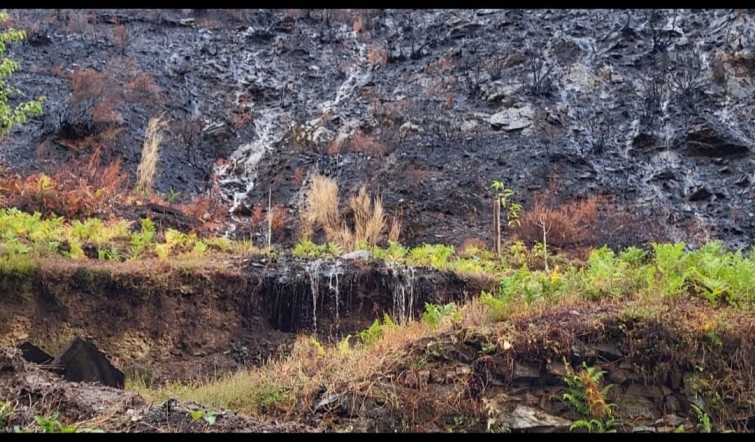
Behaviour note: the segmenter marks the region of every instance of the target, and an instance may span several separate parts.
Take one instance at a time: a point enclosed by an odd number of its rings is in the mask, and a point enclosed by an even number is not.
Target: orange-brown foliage
[[[272,208],[271,219],[271,230],[274,232],[280,232],[284,230],[288,222],[289,218],[288,210],[284,206],[277,205]]]
[[[3,173],[0,177],[0,191],[8,205],[14,206],[29,212],[38,211],[46,215],[52,213],[70,218],[79,218],[105,215],[111,212],[114,205],[120,203],[129,203],[131,196],[127,188],[128,176],[121,168],[120,158],[102,166],[101,156],[102,148],[97,148],[87,162],[76,160],[68,162],[51,174],[36,173],[25,177]]]
[[[122,121],[122,116],[115,110],[122,100],[121,91],[114,74],[110,69],[99,72],[90,68],[75,71],[71,74],[72,90],[71,102],[79,110],[71,114],[75,121],[88,112],[96,122],[113,122]]]
[[[234,109],[230,114],[231,122],[235,128],[240,129],[244,127],[250,123],[253,119],[252,113],[247,109]]]
[[[339,138],[335,138],[330,141],[326,149],[326,154],[332,156],[340,154],[344,151],[344,146],[348,144],[348,143]]]
[[[543,241],[543,223],[545,227],[548,246],[562,251],[568,251],[572,254],[608,244],[623,247],[651,241],[668,241],[665,225],[657,215],[641,217],[633,208],[617,204],[615,197],[607,195],[594,195],[584,198],[562,199],[559,185],[554,179],[546,191],[534,196],[532,206],[521,215],[521,226],[516,229],[516,237],[529,245]]]
[[[386,155],[387,149],[385,145],[374,137],[363,133],[362,131],[358,131],[349,139],[349,149],[353,152],[365,153],[378,156]]]
[[[293,183],[296,187],[300,187],[302,185],[304,177],[304,170],[300,167],[296,167],[298,168],[295,168],[293,177],[292,181]]]
[[[123,51],[128,46],[129,40],[129,36],[128,31],[125,25],[122,24],[115,27],[110,38],[113,43],[119,48]]]
[[[453,92],[450,91],[446,93],[446,98],[443,107],[446,110],[450,110],[454,108],[454,96]]]
[[[544,197],[540,195],[534,198],[533,207],[521,215],[521,225],[516,233],[523,242],[530,244],[543,241],[542,223],[544,223],[547,234],[547,241],[548,245],[558,248],[580,245],[588,238],[595,227],[598,211],[598,204],[606,205],[607,200],[597,196],[592,196],[586,199],[576,200],[556,206],[552,208],[548,206]]]
[[[373,66],[377,64],[384,66],[387,64],[387,50],[379,46],[375,45],[371,45],[368,49],[367,60],[369,65]]]
[[[261,205],[256,205],[258,206],[254,206],[250,219],[250,223],[253,230],[257,230],[261,228],[265,219],[264,211]]]
[[[443,57],[438,60],[437,64],[440,70],[446,71],[452,69],[454,65],[453,59],[447,57]]]
[[[131,75],[131,80],[122,85],[125,94],[125,98],[131,101],[140,102],[145,102],[157,98],[161,90],[157,84],[152,74],[145,72]]]
[[[71,100],[73,111],[71,117],[75,122],[88,115],[97,123],[110,123],[121,124],[123,120],[121,115],[117,108],[126,100],[138,102],[151,105],[158,102],[160,89],[152,75],[140,71],[134,57],[115,57],[108,62],[108,66],[101,71],[88,68],[71,72],[70,76],[72,83],[72,93]]]

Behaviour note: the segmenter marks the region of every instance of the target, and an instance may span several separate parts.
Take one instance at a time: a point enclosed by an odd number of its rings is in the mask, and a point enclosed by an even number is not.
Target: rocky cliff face
[[[336,178],[346,195],[365,185],[383,195],[386,211],[404,213],[404,243],[439,242],[457,244],[471,237],[489,238],[491,180],[503,180],[529,208],[535,194],[560,188],[557,201],[599,193],[614,196],[615,206],[605,207],[606,212],[630,211],[653,227],[613,242],[642,241],[653,237],[692,241],[721,238],[733,246],[748,246],[755,234],[752,175],[755,132],[750,124],[755,108],[755,16],[752,10],[427,10],[265,10],[245,11],[171,10],[116,10],[70,11],[13,11],[14,26],[28,29],[29,39],[9,48],[9,56],[22,62],[13,80],[30,95],[47,94],[46,116],[5,137],[0,157],[7,165],[27,170],[50,167],[56,161],[87,154],[99,144],[113,158],[120,157],[135,172],[147,119],[164,111],[171,124],[163,145],[157,188],[164,192],[172,189],[186,196],[208,189],[213,173],[234,213],[228,219],[240,221],[257,206],[267,206],[268,193],[294,216],[304,201],[308,178],[315,170]]]

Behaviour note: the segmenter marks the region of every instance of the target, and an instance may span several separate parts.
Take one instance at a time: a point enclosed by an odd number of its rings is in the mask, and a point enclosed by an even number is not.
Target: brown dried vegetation
[[[0,196],[2,203],[29,212],[37,211],[47,216],[52,213],[70,218],[78,218],[109,215],[116,204],[127,204],[132,202],[132,196],[127,188],[128,176],[121,168],[120,160],[116,160],[105,166],[101,164],[101,149],[96,149],[87,162],[74,160],[65,164],[52,174],[36,173],[22,178],[19,174],[0,173]]]
[[[362,186],[357,194],[349,199],[348,204],[353,216],[353,227],[343,220],[339,208],[338,186],[333,179],[318,174],[313,177],[306,207],[302,210],[300,218],[301,237],[308,240],[312,235],[322,231],[328,241],[338,244],[343,251],[351,251],[359,243],[377,244],[381,233],[386,226],[386,218],[383,211],[382,200],[380,196],[372,198],[368,196],[366,186]]]

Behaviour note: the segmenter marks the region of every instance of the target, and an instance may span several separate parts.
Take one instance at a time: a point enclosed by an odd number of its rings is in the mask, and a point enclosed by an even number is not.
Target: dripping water
[[[336,325],[337,328],[340,324],[339,311],[339,276],[342,272],[340,266],[340,262],[336,261],[333,266],[329,268],[327,273],[328,279],[328,287],[329,293],[334,293],[334,304],[335,308],[334,310]],[[332,283],[335,281],[335,284]]]
[[[414,317],[413,307],[414,303],[414,283],[415,271],[413,267],[394,263],[390,263],[389,265],[393,279],[392,296],[393,294],[393,308],[394,314],[397,318],[399,323],[402,324]]]
[[[317,304],[317,300],[319,289],[319,275],[321,264],[321,260],[318,259],[308,264],[306,268],[310,281],[310,286],[312,297],[312,320],[313,332],[317,332],[317,320],[316,316]]]

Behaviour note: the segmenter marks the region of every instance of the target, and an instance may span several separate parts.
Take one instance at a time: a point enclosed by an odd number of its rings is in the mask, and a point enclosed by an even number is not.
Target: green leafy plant
[[[293,252],[294,255],[303,258],[314,259],[318,258],[324,254],[326,250],[326,246],[322,245],[318,245],[308,239],[301,239],[295,246]]]
[[[166,192],[165,197],[167,201],[171,204],[175,202],[180,194],[181,193],[177,191],[172,188]]]
[[[389,241],[389,246],[386,251],[384,259],[389,262],[401,262],[408,253],[408,249],[397,242]]]
[[[26,38],[26,31],[10,28],[0,31],[0,137],[4,136],[12,127],[25,123],[29,117],[42,114],[42,102],[46,99],[43,95],[34,100],[23,102],[18,104],[14,107],[10,106],[11,97],[15,95],[23,97],[24,95],[21,91],[11,86],[8,81],[20,64],[15,61],[2,56],[6,50],[6,45]],[[6,23],[9,17],[7,12],[0,12],[0,24]]]
[[[56,412],[49,416],[35,416],[34,418],[40,432],[45,433],[104,433],[104,431],[99,429],[83,428],[79,428],[75,425],[65,425],[59,421],[59,413]],[[27,428],[23,429],[18,426],[14,426],[14,433],[32,433],[37,431]]]
[[[5,428],[8,424],[8,419],[13,412],[13,408],[9,402],[0,401],[0,429]]]
[[[697,427],[701,432],[706,433],[711,433],[713,429],[710,417],[707,413],[695,404],[690,404],[690,406],[694,411],[698,421]]]
[[[383,323],[379,319],[375,319],[372,325],[367,329],[360,331],[357,335],[360,339],[363,345],[369,347],[374,345],[382,338],[385,329],[389,329],[397,327],[387,314],[384,314]],[[348,337],[346,345],[348,345]]]
[[[343,252],[341,246],[340,247],[337,243],[329,242],[327,244],[327,253],[334,257],[339,257]]]
[[[325,354],[325,350],[321,343],[319,342],[315,336],[311,336],[309,339],[309,343],[315,348],[318,355],[320,356],[324,356]]]
[[[423,244],[422,246],[416,247],[409,251],[409,255],[408,264],[415,266],[420,266],[431,267],[439,269],[445,269],[451,256],[453,255],[455,250],[453,246],[449,246],[442,244],[428,245],[430,244]]]
[[[207,238],[202,241],[208,246],[208,247],[218,251],[227,252],[231,250],[233,245],[232,241],[226,237],[215,237],[213,238]]]
[[[569,392],[562,394],[562,399],[572,408],[587,418],[574,421],[569,430],[585,428],[590,432],[616,432],[612,428],[614,420],[612,412],[616,405],[607,402],[606,396],[612,384],[601,387],[602,381],[605,371],[599,370],[595,367],[588,367],[586,363],[582,362],[582,369],[576,374],[564,357],[566,373],[564,379],[568,387]]]
[[[510,201],[510,199],[514,193],[512,189],[508,188],[500,181],[493,180],[491,187],[496,193],[496,197],[499,202],[502,209],[506,211],[506,218],[509,226],[519,226],[520,224],[519,214],[522,209],[521,204]]]
[[[188,413],[194,422],[195,421],[204,420],[209,425],[213,425],[215,424],[218,413],[213,411],[201,410],[190,410]]]
[[[141,230],[132,234],[130,242],[131,242],[130,255],[132,259],[138,258],[144,250],[148,248],[153,242],[156,231],[153,221],[147,218],[143,218],[141,221]]]
[[[422,316],[422,321],[432,328],[436,328],[444,318],[450,318],[453,322],[457,322],[461,319],[461,315],[455,303],[450,303],[445,305],[441,305],[425,303],[425,310]]]
[[[350,339],[353,337],[349,334],[343,339],[338,343],[338,353],[342,356],[348,355],[351,349]]]

